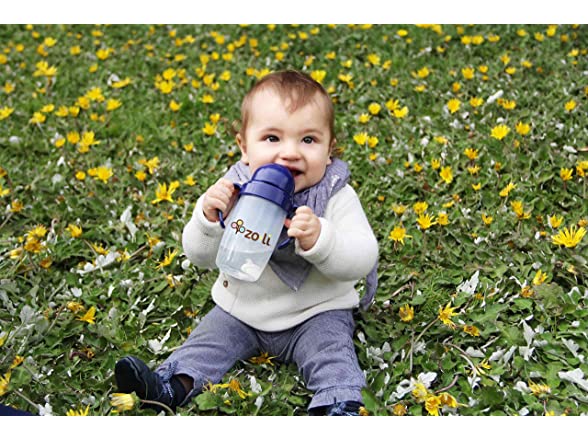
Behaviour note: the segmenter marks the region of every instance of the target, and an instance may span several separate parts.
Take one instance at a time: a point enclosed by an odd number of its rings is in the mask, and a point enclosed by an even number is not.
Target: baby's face
[[[321,104],[318,99],[313,101],[291,113],[288,112],[287,108],[280,95],[270,89],[260,91],[253,96],[249,121],[244,137],[237,135],[237,141],[242,153],[242,161],[249,165],[252,175],[260,166],[272,163],[283,165],[290,170],[295,180],[295,193],[318,183],[324,175],[326,166],[331,163],[330,154],[332,142],[328,122]]]

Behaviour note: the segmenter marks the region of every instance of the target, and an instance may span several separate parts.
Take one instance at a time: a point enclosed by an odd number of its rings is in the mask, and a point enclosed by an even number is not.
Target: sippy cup
[[[245,281],[254,282],[259,278],[274,251],[286,218],[293,208],[294,180],[290,172],[286,167],[276,164],[269,164],[260,167],[255,171],[250,181],[241,186],[239,197],[226,222],[221,218],[223,214],[219,213],[221,225],[225,230],[222,237],[216,259],[216,264],[221,271],[231,276]],[[239,188],[236,183],[234,187]]]

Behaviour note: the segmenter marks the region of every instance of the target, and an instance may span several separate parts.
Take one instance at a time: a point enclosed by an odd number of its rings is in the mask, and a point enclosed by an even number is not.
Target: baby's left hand
[[[295,216],[290,220],[286,218],[285,225],[288,229],[287,233],[289,237],[292,237],[298,240],[300,247],[305,251],[311,249],[316,243],[319,237],[321,230],[321,224],[319,219],[308,206],[301,206],[296,211]]]

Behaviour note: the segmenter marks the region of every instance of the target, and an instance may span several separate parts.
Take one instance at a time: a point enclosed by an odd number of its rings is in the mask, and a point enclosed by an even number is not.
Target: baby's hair
[[[285,70],[271,73],[265,76],[256,83],[254,85],[244,97],[241,107],[241,122],[232,125],[244,138],[251,110],[251,103],[253,96],[258,92],[270,88],[278,93],[282,99],[288,106],[287,110],[291,113],[313,101],[318,98],[318,103],[323,105],[325,110],[325,116],[329,124],[331,140],[335,139],[334,126],[334,111],[331,99],[322,85],[303,72],[292,70]]]

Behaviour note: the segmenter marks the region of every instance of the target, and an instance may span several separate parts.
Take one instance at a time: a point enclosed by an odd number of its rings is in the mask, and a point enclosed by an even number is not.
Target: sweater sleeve
[[[191,218],[184,228],[182,236],[182,243],[185,255],[195,265],[199,267],[211,269],[216,268],[215,262],[218,249],[222,236],[224,230],[221,227],[219,222],[210,222],[204,215],[202,207],[202,197],[200,197],[197,202]]]
[[[378,244],[356,193],[348,184],[336,194],[329,202],[324,217],[319,218],[321,225],[321,233],[314,247],[306,251],[302,250],[296,242],[296,252],[316,267],[323,274],[329,278],[341,281],[348,281],[357,280],[367,275],[376,263],[378,256]]]

